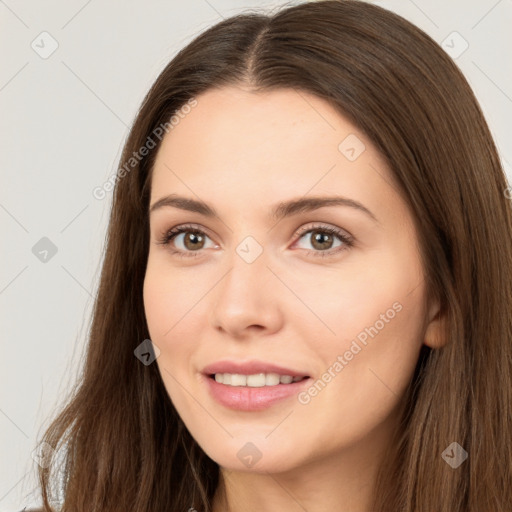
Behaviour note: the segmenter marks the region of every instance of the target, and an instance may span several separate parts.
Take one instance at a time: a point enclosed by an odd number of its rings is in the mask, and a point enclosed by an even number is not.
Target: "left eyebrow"
[[[286,217],[301,213],[313,211],[324,207],[335,206],[341,206],[350,207],[360,211],[366,214],[375,222],[379,222],[374,214],[360,202],[340,196],[334,196],[324,197],[314,197],[302,198],[279,203],[271,210],[271,218],[276,221]]]
[[[364,213],[377,223],[380,223],[374,214],[360,202],[340,196],[331,196],[327,197],[317,196],[290,200],[278,203],[271,208],[270,217],[274,222],[283,218],[331,206],[343,206],[353,208]],[[176,194],[172,194],[161,198],[151,205],[149,211],[150,214],[159,209],[165,207],[173,207],[192,212],[198,213],[207,217],[219,217],[215,209],[203,201],[184,197]]]

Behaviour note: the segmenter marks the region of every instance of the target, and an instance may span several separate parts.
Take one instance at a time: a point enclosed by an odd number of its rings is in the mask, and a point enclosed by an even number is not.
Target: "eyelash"
[[[311,254],[316,257],[326,257],[333,256],[352,247],[354,243],[353,239],[337,229],[324,225],[318,225],[298,230],[293,236],[302,238],[302,236],[310,232],[317,231],[338,237],[344,243],[340,247],[326,251],[319,251],[307,250],[307,255]],[[193,225],[181,225],[164,232],[157,243],[163,245],[168,245],[177,236],[182,233],[194,232],[192,233],[208,236],[205,232]],[[185,251],[171,249],[172,253],[180,257],[195,257],[199,256],[201,251]]]

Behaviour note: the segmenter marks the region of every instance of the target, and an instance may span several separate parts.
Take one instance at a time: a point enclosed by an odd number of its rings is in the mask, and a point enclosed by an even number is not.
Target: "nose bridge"
[[[247,298],[251,298],[251,300],[258,300],[258,296],[263,290],[262,284],[268,280],[268,274],[271,274],[267,267],[268,261],[268,253],[264,251],[263,247],[254,237],[249,235],[244,238],[237,246],[233,247],[231,254],[228,258],[229,272],[224,278],[224,282],[221,287],[223,295],[226,294],[236,296],[240,300]]]
[[[277,300],[270,282],[273,276],[268,267],[268,255],[261,244],[253,236],[246,236],[237,246],[233,247],[232,252],[227,258],[228,269],[218,286],[214,295],[214,304],[212,310],[212,323],[217,326],[222,326],[224,330],[234,333],[252,325],[256,325],[272,329],[276,328],[280,314]]]

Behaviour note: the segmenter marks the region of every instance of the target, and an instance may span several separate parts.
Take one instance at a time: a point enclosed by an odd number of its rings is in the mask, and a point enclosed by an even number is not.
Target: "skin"
[[[214,511],[326,511],[369,512],[369,501],[381,455],[396,424],[398,406],[414,370],[422,343],[435,348],[440,330],[439,304],[427,305],[425,282],[413,219],[383,159],[365,135],[321,98],[291,89],[256,94],[236,86],[208,91],[197,97],[198,103],[165,137],[156,157],[150,204],[171,193],[205,201],[218,211],[218,218],[165,206],[150,215],[151,240],[144,286],[145,311],[152,340],[161,352],[156,361],[170,398],[196,442],[221,468],[221,483],[214,499]],[[200,376],[203,367],[221,359],[260,359],[303,371],[317,380],[349,349],[353,340],[366,328],[372,327],[395,302],[403,306],[363,348],[306,405],[293,396],[259,412],[232,411],[212,399]],[[358,201],[374,214],[378,223],[362,211],[346,206],[331,206],[285,218],[276,223],[267,217],[272,206],[278,202],[312,196],[340,195]],[[313,232],[295,235],[299,227],[332,226],[353,237],[354,245],[336,253],[342,242],[335,237],[323,247],[314,242]],[[172,227],[190,223],[207,234],[200,245],[185,245],[183,233],[166,246],[157,242]],[[236,247],[251,235],[264,251],[250,264],[237,254]],[[352,162],[337,147],[351,133],[365,144],[365,150]],[[261,453],[261,459],[249,469],[236,454],[250,440]],[[170,249],[199,254],[195,257],[177,257]],[[334,253],[323,258],[316,255],[321,251]]]

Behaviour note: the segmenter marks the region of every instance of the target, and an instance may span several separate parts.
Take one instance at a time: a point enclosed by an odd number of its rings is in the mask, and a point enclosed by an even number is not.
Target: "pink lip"
[[[212,397],[222,405],[228,408],[243,411],[259,411],[271,406],[275,403],[282,400],[298,394],[304,388],[310,384],[310,378],[288,384],[278,384],[274,386],[257,387],[237,386],[232,386],[226,385],[216,382],[214,378],[204,375],[202,375]]]
[[[231,373],[248,375],[260,373],[276,373],[280,375],[288,375],[294,377],[310,377],[307,373],[262,361],[255,360],[247,362],[219,361],[205,367],[202,372],[205,383],[212,397],[223,406],[233,409],[244,411],[261,411],[277,402],[295,395],[310,383],[310,378],[305,378],[301,381],[264,387],[232,386],[222,384],[217,382],[211,376],[217,373]]]
[[[305,377],[309,376],[307,373],[297,370],[287,368],[262,361],[254,360],[246,362],[224,361],[219,361],[207,366],[203,370],[203,374],[208,375],[219,373],[233,373],[249,375],[259,373],[277,373],[280,375],[285,375]]]

